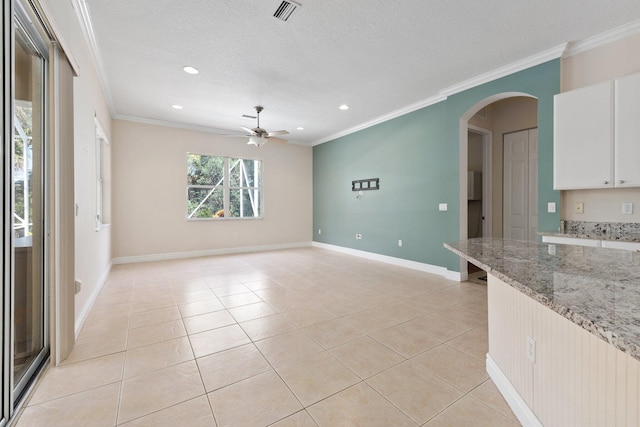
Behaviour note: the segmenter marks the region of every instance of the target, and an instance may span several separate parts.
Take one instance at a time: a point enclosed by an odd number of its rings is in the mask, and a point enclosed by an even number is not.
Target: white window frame
[[[201,153],[188,152],[186,157],[188,162],[189,155],[196,155],[223,158],[223,177],[221,181],[213,185],[191,185],[187,184],[187,198],[190,188],[196,188],[211,189],[210,193],[205,197],[198,207],[191,213],[186,213],[188,221],[215,220],[213,221],[228,220],[241,220],[262,219],[264,214],[263,212],[264,208],[263,203],[264,196],[263,171],[263,161],[259,159],[250,159],[233,156],[225,156]],[[260,170],[260,180],[254,178],[254,182],[257,181],[261,184],[257,187],[241,186],[231,186],[230,177],[230,171],[238,165],[242,168],[243,163],[239,161],[252,161],[261,164],[257,170],[254,166],[254,171]],[[231,190],[238,190],[253,191],[253,194],[249,193],[254,214],[253,216],[235,217],[229,217],[230,208]],[[223,209],[226,216],[220,217],[193,218],[193,216],[197,211],[206,201],[211,194],[220,187],[223,192]],[[241,183],[248,181],[244,168],[241,173]],[[229,164],[233,159],[238,160],[235,164]],[[240,201],[242,207],[243,200],[241,196]]]
[[[99,122],[96,117],[95,122],[96,137],[95,135],[96,167],[96,232],[110,225],[108,216],[104,213],[109,210],[108,189],[105,191],[109,179],[109,169],[105,161],[105,150],[109,150],[109,141]]]

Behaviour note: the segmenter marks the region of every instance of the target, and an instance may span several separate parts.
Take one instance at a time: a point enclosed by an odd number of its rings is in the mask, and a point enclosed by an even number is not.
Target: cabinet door
[[[556,95],[554,99],[554,189],[572,189],[605,188],[613,187],[613,81],[595,85]]]
[[[640,73],[620,78],[615,81],[615,109],[616,113],[615,122],[615,187],[640,187]]]

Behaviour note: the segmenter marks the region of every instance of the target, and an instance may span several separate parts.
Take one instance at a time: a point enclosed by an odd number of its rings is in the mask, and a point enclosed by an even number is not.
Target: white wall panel
[[[489,275],[489,354],[536,416],[545,427],[606,427],[631,427],[640,426],[640,362],[503,282]],[[531,363],[526,357],[525,339],[528,334],[536,340],[536,363]]]

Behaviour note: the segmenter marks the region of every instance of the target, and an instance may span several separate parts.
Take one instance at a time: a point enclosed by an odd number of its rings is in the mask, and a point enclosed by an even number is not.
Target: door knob
[[[603,180],[603,184],[606,185],[609,183],[609,182],[605,180],[604,182]]]
[[[622,180],[617,181],[620,183],[618,184],[622,184],[626,181]]]

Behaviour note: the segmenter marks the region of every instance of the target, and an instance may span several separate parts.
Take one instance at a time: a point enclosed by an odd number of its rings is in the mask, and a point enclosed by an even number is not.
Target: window
[[[99,230],[108,225],[110,220],[110,149],[108,139],[96,119],[96,211],[96,230]]]
[[[262,217],[262,162],[258,160],[253,160],[187,153],[187,219],[256,218]]]

